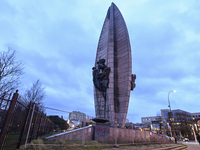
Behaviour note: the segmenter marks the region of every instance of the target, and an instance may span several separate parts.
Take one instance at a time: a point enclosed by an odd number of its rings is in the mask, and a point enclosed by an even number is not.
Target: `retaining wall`
[[[100,128],[97,128],[97,125],[95,131],[94,129],[92,126],[86,126],[88,127],[81,128],[55,135],[47,137],[46,139],[51,140],[82,140],[83,134],[83,129],[85,130],[84,133],[85,131],[84,137],[85,135],[85,140],[94,140],[105,143],[115,143],[115,140],[117,140],[117,143],[173,143],[173,141],[167,139],[158,135],[158,134],[148,131],[144,131],[128,129],[117,128],[109,127],[109,130],[105,130]],[[98,132],[96,131],[99,130]],[[106,131],[106,135],[105,133]]]
[[[104,137],[105,136],[100,136],[95,134],[95,140],[100,142],[111,143],[115,143],[116,137],[117,135],[117,143],[172,143],[174,142],[163,137],[158,135],[158,134],[148,131],[144,131],[128,129],[116,128],[110,127],[109,135]]]

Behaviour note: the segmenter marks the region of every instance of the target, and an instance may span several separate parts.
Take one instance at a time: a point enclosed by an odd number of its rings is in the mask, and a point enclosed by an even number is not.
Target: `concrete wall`
[[[107,143],[115,143],[115,139],[117,139],[117,143],[146,143],[155,143],[159,142],[164,143],[171,143],[173,142],[169,140],[156,134],[149,131],[144,131],[128,129],[116,128],[110,127],[109,132],[109,134],[101,134],[104,136],[96,135],[95,133],[95,140],[100,142]],[[86,127],[77,129],[59,134],[48,137],[45,139],[54,140],[82,140],[83,134],[83,128],[85,131],[85,140],[92,140],[93,136],[93,131],[94,133],[93,127],[89,126]]]
[[[156,134],[149,131],[144,131],[128,129],[116,128],[110,127],[110,132],[108,136],[103,137],[96,135],[95,136],[95,140],[99,141],[100,142],[111,143],[115,143],[115,139],[117,135],[117,143],[146,143],[144,142],[148,143],[153,142],[153,143],[158,142],[167,143],[171,143],[173,142],[169,140]]]

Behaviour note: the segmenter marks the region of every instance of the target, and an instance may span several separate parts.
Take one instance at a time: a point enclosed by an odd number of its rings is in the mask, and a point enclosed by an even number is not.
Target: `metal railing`
[[[5,97],[0,97],[0,149],[3,150],[8,150],[17,149],[26,142],[30,143],[32,139],[36,139],[41,136],[48,133],[53,131],[54,125],[47,117],[44,113],[41,112],[39,107],[36,105],[34,110],[33,107],[34,104],[30,102],[28,105],[24,104],[18,100],[18,91],[15,91],[17,92],[13,94],[13,96],[11,101],[9,96],[8,99],[4,98]],[[27,137],[28,129],[30,128],[28,136]],[[30,120],[31,118],[31,114],[33,114],[32,120]]]

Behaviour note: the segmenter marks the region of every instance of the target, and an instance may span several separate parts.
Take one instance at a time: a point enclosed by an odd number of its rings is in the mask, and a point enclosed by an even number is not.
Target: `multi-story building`
[[[171,132],[171,135],[173,132],[173,136],[175,134],[180,134],[183,136],[190,137],[194,137],[194,134],[199,133],[200,123],[200,113],[192,113],[182,110],[178,109],[169,111],[171,110],[167,109],[162,109],[161,112],[161,116],[146,117],[142,117],[141,120],[143,125],[150,126],[150,129],[153,130],[159,130],[164,131],[167,133]]]
[[[172,121],[178,123],[186,122],[188,123],[192,123],[192,114],[188,112],[178,109],[176,110],[172,110],[170,114],[170,110],[168,109],[162,109],[161,111],[161,115],[163,119],[163,122],[166,123]],[[171,117],[171,120],[170,119]]]
[[[200,120],[200,112],[198,113],[191,113],[192,117],[196,119]]]
[[[67,122],[69,124],[70,130],[75,129],[73,128],[78,128],[82,127],[82,122],[85,117],[86,119],[86,114],[78,111],[74,111],[70,113],[69,114],[69,118]]]
[[[164,124],[169,124],[170,126],[171,132],[174,134],[172,135],[177,134],[175,135],[179,134],[183,136],[190,137],[191,139],[194,138],[194,134],[195,134],[194,130],[193,125],[192,113],[182,110],[178,109],[174,110],[171,110],[171,113],[169,109],[164,109],[162,110],[161,111],[161,116],[162,114]]]
[[[145,128],[147,130],[153,130],[157,131],[161,129],[162,127],[163,129],[163,124],[161,116],[152,116],[150,117],[142,117],[141,120],[142,124]]]

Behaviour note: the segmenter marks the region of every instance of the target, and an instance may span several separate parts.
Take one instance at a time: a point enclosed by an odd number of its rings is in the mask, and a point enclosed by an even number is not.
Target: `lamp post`
[[[171,112],[171,107],[169,98],[170,92],[177,92],[174,90],[172,90],[168,92],[168,101],[169,105],[168,106],[170,109],[170,114]]]
[[[177,92],[174,90],[172,90],[168,92],[168,101],[169,105],[168,106],[170,109],[169,117],[171,125],[170,123],[171,127],[172,126],[172,122],[174,119],[172,116],[171,107],[170,103],[169,96],[171,92]],[[172,132],[171,131],[171,133],[172,133]],[[172,137],[172,134],[171,135]],[[174,135],[175,135],[175,134],[174,133]]]

